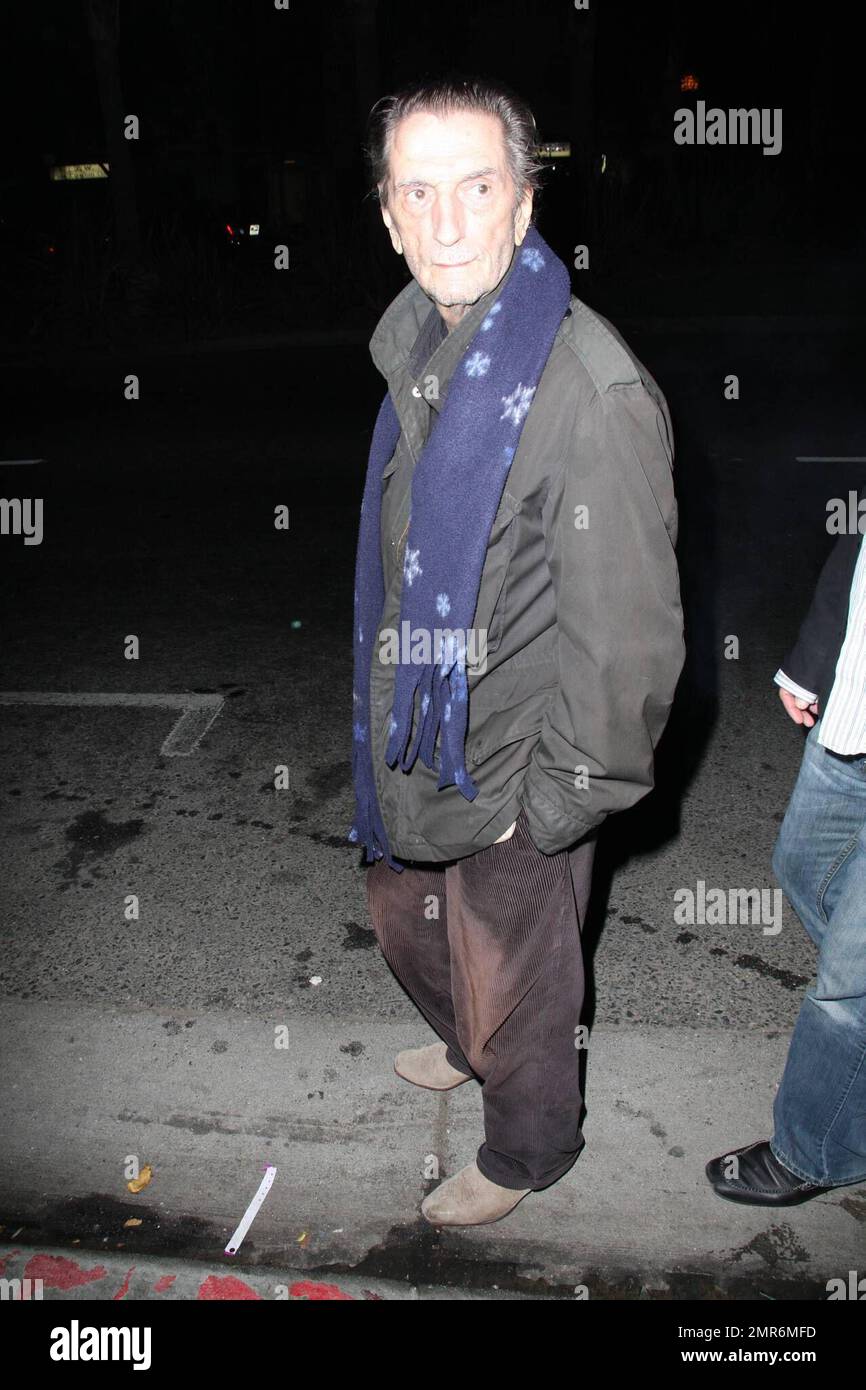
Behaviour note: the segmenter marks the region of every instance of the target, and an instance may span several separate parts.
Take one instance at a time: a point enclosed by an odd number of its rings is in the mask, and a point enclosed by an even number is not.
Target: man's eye
[[[479,183],[474,186],[476,191],[483,190],[486,194],[490,189],[490,185],[483,183]]]

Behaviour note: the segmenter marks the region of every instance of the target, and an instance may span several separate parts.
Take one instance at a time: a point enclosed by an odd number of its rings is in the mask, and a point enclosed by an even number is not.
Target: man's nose
[[[464,210],[460,201],[454,194],[440,193],[434,207],[432,222],[432,230],[437,241],[442,245],[450,246],[461,240],[464,234]]]

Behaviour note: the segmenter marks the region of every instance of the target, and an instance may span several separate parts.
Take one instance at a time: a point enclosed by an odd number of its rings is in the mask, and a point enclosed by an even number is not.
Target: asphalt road
[[[568,1296],[583,1283],[593,1296],[822,1297],[826,1280],[866,1264],[866,1185],[855,1185],[782,1213],[722,1203],[702,1176],[708,1157],[770,1133],[772,1098],[802,994],[813,976],[814,949],[786,903],[778,932],[757,923],[683,926],[674,920],[674,892],[685,886],[773,889],[771,850],[799,764],[803,734],[785,717],[771,679],[805,611],[828,540],[822,529],[826,500],[862,483],[866,463],[805,464],[797,456],[863,456],[862,350],[832,321],[620,324],[666,392],[674,417],[688,657],[650,798],[604,827],[585,942],[589,976],[586,1150],[566,1178],[491,1227],[436,1236],[417,1215],[431,1153],[444,1176],[471,1158],[481,1138],[477,1087],[443,1097],[410,1088],[391,1072],[393,1052],[430,1036],[380,955],[367,920],[360,856],[350,845],[351,597],[355,540],[369,434],[382,387],[362,344],[279,347],[3,366],[8,396],[3,458],[44,458],[37,466],[0,469],[2,495],[44,498],[43,544],[1,536],[5,597],[0,692],[212,693],[218,717],[187,757],[162,752],[179,711],[146,704],[0,704],[3,863],[0,969],[4,1135],[0,1150],[0,1252],[32,1244],[213,1260],[242,1214],[268,1161],[279,1174],[237,1261],[289,1269],[353,1271],[423,1285]],[[154,1166],[150,1188],[130,1198],[122,1167],[130,1154]],[[123,399],[126,374],[139,375],[141,399]],[[739,375],[740,400],[723,399],[726,374]],[[290,508],[289,531],[273,529],[276,505]],[[276,766],[289,767],[290,788],[274,791]],[[140,638],[139,660],[123,657],[128,634]],[[724,659],[727,635],[739,636],[739,660]]]

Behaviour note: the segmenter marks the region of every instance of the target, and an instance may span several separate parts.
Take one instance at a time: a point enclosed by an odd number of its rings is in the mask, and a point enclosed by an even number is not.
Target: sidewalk
[[[104,1266],[105,1274],[77,1288],[46,1287],[45,1296],[203,1298],[207,1281],[234,1275],[261,1297],[274,1297],[274,1285],[330,1284],[349,1297],[502,1297],[504,1292],[571,1299],[582,1285],[590,1298],[826,1298],[826,1280],[866,1269],[866,1182],[842,1188],[803,1205],[776,1211],[727,1203],[712,1193],[702,1170],[710,1157],[770,1133],[773,1094],[789,1040],[784,1032],[646,1027],[594,1029],[590,1044],[587,1089],[586,1148],[570,1172],[546,1191],[530,1195],[503,1221],[474,1229],[437,1231],[419,1216],[419,1201],[438,1181],[471,1160],[481,1140],[481,1094],[474,1084],[441,1095],[411,1087],[392,1072],[393,1054],[427,1039],[411,1024],[354,1017],[257,1018],[226,1012],[177,1014],[5,999],[0,1014],[0,1044],[4,1058],[0,1103],[6,1121],[0,1166],[0,1257],[19,1250],[7,1263],[6,1277],[22,1277],[33,1254],[74,1257],[83,1271]],[[258,1187],[265,1164],[276,1165],[276,1178],[236,1257],[222,1253]],[[126,1191],[124,1168],[130,1156],[153,1167],[153,1179],[137,1197]]]

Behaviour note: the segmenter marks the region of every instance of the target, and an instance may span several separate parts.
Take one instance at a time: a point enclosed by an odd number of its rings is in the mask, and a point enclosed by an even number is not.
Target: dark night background
[[[863,224],[859,211],[860,122],[854,111],[859,62],[847,12],[777,4],[706,7],[683,3],[638,4],[612,0],[580,13],[567,3],[443,3],[423,16],[402,3],[368,0],[318,5],[297,0],[286,13],[265,2],[96,0],[19,11],[5,127],[10,136],[2,183],[3,287],[12,300],[2,333],[33,348],[61,340],[105,346],[128,340],[202,339],[230,332],[265,333],[302,325],[368,325],[403,281],[367,188],[361,152],[366,115],[377,97],[420,75],[452,66],[497,74],[531,102],[544,140],[570,140],[573,154],[548,168],[541,225],[562,254],[579,241],[592,245],[591,265],[579,287],[600,311],[787,313],[797,305],[827,311],[862,281]],[[673,111],[700,98],[709,105],[779,107],[785,112],[781,155],[744,157],[741,148],[676,146],[672,139]],[[110,159],[108,130],[131,111],[142,123],[139,142],[116,141],[115,158],[126,157],[118,223],[107,182],[51,183],[49,165]],[[277,241],[290,245],[291,272],[274,273],[268,249]],[[252,223],[263,228],[255,248],[228,234]],[[679,90],[686,73],[698,77],[698,91]]]
[[[234,1266],[274,1265],[375,1279],[561,1297],[594,1269],[593,1297],[822,1297],[826,1278],[856,1265],[866,1214],[866,1189],[777,1216],[716,1200],[702,1176],[707,1158],[768,1131],[773,1092],[816,952],[787,905],[778,937],[748,926],[676,927],[672,893],[686,883],[773,887],[770,853],[802,756],[802,732],[784,716],[772,678],[804,615],[827,545],[825,502],[864,482],[862,50],[848,10],[830,5],[643,3],[436,3],[238,0],[73,0],[6,8],[0,180],[0,345],[3,495],[44,498],[43,544],[0,536],[4,601],[0,692],[208,692],[225,698],[219,717],[191,758],[159,752],[174,716],[152,708],[1,705],[3,875],[0,891],[0,1029],[3,1045],[0,1234],[22,1245],[107,1251],[216,1260],[271,1156],[281,1174]],[[366,113],[378,97],[447,66],[501,78],[530,102],[543,140],[569,142],[571,156],[550,161],[537,209],[539,230],[568,266],[586,242],[591,268],[572,271],[573,292],[611,320],[659,382],[673,413],[687,659],[649,797],[602,828],[587,932],[587,1156],[533,1208],[481,1231],[432,1238],[418,1214],[420,1155],[436,1152],[451,1173],[477,1148],[478,1098],[466,1087],[445,1102],[396,1085],[390,1059],[427,1034],[375,947],[351,826],[351,617],[355,543],[370,433],[384,387],[366,347],[377,320],[407,279],[367,185],[362,153]],[[783,108],[782,150],[674,144],[674,110],[700,98],[709,106]],[[128,1153],[154,1163],[155,1182],[133,1202],[143,1226],[132,1232],[121,1166]],[[108,162],[109,179],[52,181],[52,167]],[[274,1055],[273,1026],[286,1022],[294,1050]],[[117,138],[127,113],[141,122],[138,142]],[[291,768],[291,791],[274,792],[277,764]],[[290,269],[274,270],[273,245],[289,246]],[[123,659],[125,635],[139,635],[140,660]],[[290,508],[289,532],[274,530],[276,505]],[[135,893],[142,917],[124,918],[124,895]],[[139,376],[140,400],[124,399],[127,375]],[[723,398],[727,375],[739,376],[740,399]],[[728,635],[740,637],[739,660],[723,658]]]

